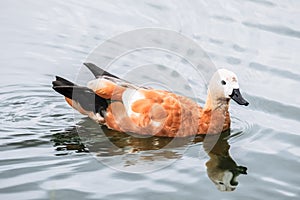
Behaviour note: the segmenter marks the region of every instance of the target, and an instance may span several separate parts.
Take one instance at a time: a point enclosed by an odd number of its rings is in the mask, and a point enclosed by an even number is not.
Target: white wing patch
[[[102,88],[105,88],[106,87],[106,83],[109,81],[102,78],[97,78],[99,79],[95,79],[88,82],[87,86],[88,88],[93,90],[94,91],[98,90]]]
[[[162,124],[162,122],[158,122],[158,121],[151,120],[151,125],[155,127],[160,127]]]
[[[135,115],[133,116],[139,117],[140,114],[132,111],[132,104],[136,101],[141,99],[145,99],[145,96],[138,90],[129,88],[125,90],[122,96],[122,100],[126,111],[128,116]]]

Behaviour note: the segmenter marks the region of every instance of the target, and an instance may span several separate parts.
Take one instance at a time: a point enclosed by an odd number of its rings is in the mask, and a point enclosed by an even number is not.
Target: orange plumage
[[[96,75],[97,79],[93,80],[88,84],[88,88],[83,88],[61,78],[53,82],[53,88],[60,93],[66,96],[66,101],[75,109],[91,118],[99,123],[104,124],[112,129],[123,132],[131,132],[143,135],[152,135],[168,137],[182,137],[199,134],[218,133],[230,129],[230,116],[228,110],[230,96],[241,105],[249,105],[240,95],[238,89],[236,75],[227,70],[218,72],[223,74],[214,75],[209,86],[207,100],[205,105],[202,109],[197,103],[186,97],[175,94],[167,91],[143,88],[138,87],[127,82],[124,82],[116,76],[112,75],[105,71],[90,64],[86,64],[89,69]],[[84,91],[82,97],[72,97],[70,94],[70,86],[80,88],[76,90]],[[88,103],[87,99],[90,98],[93,92],[97,101],[95,108]],[[221,80],[233,80],[225,87]],[[225,93],[231,90],[232,94]],[[111,101],[106,104],[105,100]]]

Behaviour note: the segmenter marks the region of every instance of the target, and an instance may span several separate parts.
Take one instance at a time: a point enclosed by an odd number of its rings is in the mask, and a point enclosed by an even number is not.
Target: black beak
[[[232,99],[240,105],[243,105],[248,106],[249,104],[242,96],[239,90],[240,89],[233,89],[233,91],[231,95],[229,95],[231,98]]]
[[[236,169],[238,173],[242,174],[247,175],[247,168],[243,166],[237,166]]]
[[[247,168],[243,166],[236,166],[236,168],[234,169],[229,170],[233,173],[233,176],[230,182],[231,185],[233,186],[237,186],[238,184],[237,180],[236,182],[236,177],[240,175],[240,174],[247,175]]]

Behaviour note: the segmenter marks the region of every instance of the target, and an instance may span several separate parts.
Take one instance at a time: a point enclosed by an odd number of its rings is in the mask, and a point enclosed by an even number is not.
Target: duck
[[[96,122],[109,128],[120,132],[131,133],[147,136],[174,137],[184,137],[205,134],[217,134],[230,129],[231,119],[230,121],[229,104],[231,99],[240,105],[248,106],[249,102],[245,100],[240,92],[237,76],[234,72],[226,69],[219,69],[214,73],[209,81],[205,105],[202,107],[195,101],[190,98],[164,90],[140,86],[122,79],[104,70],[92,63],[83,63],[93,74],[95,78],[87,83],[87,86],[81,86],[74,83],[59,76],[52,83],[52,88],[57,92],[63,95],[67,103],[80,113],[87,116]]]

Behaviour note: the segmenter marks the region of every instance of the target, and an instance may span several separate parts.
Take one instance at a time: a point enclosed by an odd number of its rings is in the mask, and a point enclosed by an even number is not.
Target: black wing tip
[[[65,86],[57,85],[53,85],[53,87],[52,87],[55,91],[64,96],[70,99],[72,99],[73,89],[74,86]]]
[[[101,97],[96,94],[90,89],[86,87],[78,86],[53,86],[53,89],[57,92],[64,96],[77,102],[81,105],[84,110],[89,111],[96,113],[98,113],[103,117],[104,117],[108,104],[107,100]]]
[[[94,63],[88,62],[84,62],[83,64],[88,67],[97,67]]]
[[[93,74],[97,79],[99,77],[105,74],[103,73],[106,72],[97,66],[95,64],[86,62],[87,63],[83,63]]]
[[[102,76],[107,76],[112,77],[117,79],[121,79],[120,78],[104,70],[93,63],[88,62],[84,62],[86,63],[83,63],[93,74],[96,78],[98,78]]]
[[[54,81],[52,81],[52,85],[55,86],[76,86],[76,84],[74,84],[74,83],[63,78],[59,76],[55,76],[56,80]]]

